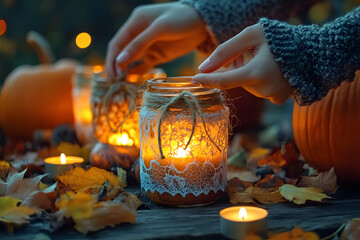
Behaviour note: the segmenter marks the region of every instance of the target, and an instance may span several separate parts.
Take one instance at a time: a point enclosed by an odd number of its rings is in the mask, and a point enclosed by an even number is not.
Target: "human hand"
[[[212,88],[227,89],[241,86],[249,92],[256,96],[269,99],[271,102],[279,104],[285,101],[289,96],[292,90],[288,81],[284,76],[279,66],[274,59],[267,42],[261,24],[255,24],[245,29],[237,35],[219,46],[198,68],[202,73],[198,74],[192,79],[192,83],[199,84],[206,87]],[[236,68],[228,71],[222,72],[210,73],[215,70],[234,61]],[[243,53],[250,50],[254,52],[254,56],[248,64],[243,65]]]
[[[117,32],[108,45],[106,60],[106,73],[111,80],[116,77],[117,71],[126,69],[131,62],[141,59],[143,64],[138,65],[131,70],[133,72],[143,72],[158,64],[166,62],[183,55],[193,50],[208,37],[205,24],[201,19],[196,10],[184,4],[175,2],[171,3],[144,5],[136,8],[123,26]]]

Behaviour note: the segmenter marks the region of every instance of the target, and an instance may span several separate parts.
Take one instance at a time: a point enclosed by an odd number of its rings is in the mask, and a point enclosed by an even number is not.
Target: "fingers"
[[[198,69],[202,72],[208,73],[213,71],[231,62],[238,57],[245,51],[253,48],[264,41],[264,37],[261,25],[257,24],[249,27],[245,29],[237,35],[219,46],[215,50],[199,67]]]
[[[147,28],[139,34],[130,42],[128,44],[119,54],[116,58],[116,65],[124,69],[126,68],[128,64],[143,57],[146,52],[152,44],[158,40],[161,36],[164,28],[162,23],[160,21],[156,20]]]
[[[141,20],[141,18],[136,18],[133,13],[125,23],[118,31],[111,40],[108,45],[106,57],[106,72],[109,78],[112,79],[116,77],[115,68],[115,64],[114,66],[115,59],[124,46],[125,46],[137,35],[144,29],[146,25]]]
[[[193,77],[191,81],[194,84],[199,84],[202,86],[210,88],[217,88],[223,90],[238,87],[243,85],[247,80],[251,80],[252,79],[251,74],[251,66],[249,66],[253,62],[251,62],[243,67],[232,70],[227,71],[225,72],[221,72],[202,74],[198,74]]]

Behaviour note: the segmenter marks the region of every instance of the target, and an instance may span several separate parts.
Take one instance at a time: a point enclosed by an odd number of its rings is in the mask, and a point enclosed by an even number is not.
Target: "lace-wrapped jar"
[[[147,73],[142,75],[130,74],[127,76],[126,81],[115,83],[110,83],[106,78],[105,73],[99,73],[93,82],[92,88],[91,107],[93,115],[93,122],[96,138],[99,142],[119,146],[136,146],[137,149],[140,149],[139,133],[139,113],[136,107],[140,104],[141,98],[137,93],[138,85],[147,80],[165,75],[161,69],[153,69]]]
[[[216,89],[208,89],[190,84],[190,78],[159,78],[148,81],[148,88],[144,95],[144,104],[140,111],[140,141],[141,145],[140,158],[140,172],[141,186],[152,201],[158,204],[170,206],[194,206],[205,205],[216,201],[222,196],[226,185],[226,167],[228,140],[229,110],[224,104],[221,92]]]
[[[141,102],[141,96],[137,94],[138,86],[147,79],[165,75],[161,69],[152,69],[151,71],[143,75],[128,74],[125,81],[121,81],[114,83],[108,81],[104,72],[99,73],[95,77],[92,85],[91,108],[93,115],[93,125],[96,138],[98,142],[94,147],[90,157],[91,164],[105,169],[109,169],[114,165],[128,169],[132,163],[139,155],[140,146],[139,131],[139,112],[137,108]]]

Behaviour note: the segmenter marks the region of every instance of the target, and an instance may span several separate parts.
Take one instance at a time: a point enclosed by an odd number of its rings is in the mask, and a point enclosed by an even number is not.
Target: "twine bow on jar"
[[[189,91],[183,91],[176,96],[171,98],[167,97],[163,97],[149,92],[146,92],[144,96],[144,106],[152,108],[158,109],[161,113],[159,120],[158,129],[158,143],[161,159],[164,159],[165,157],[162,150],[161,137],[161,125],[164,118],[169,111],[170,107],[175,105],[178,108],[186,109],[188,106],[191,110],[192,114],[192,128],[191,133],[189,139],[186,144],[184,151],[188,147],[193,137],[197,120],[196,111],[197,111],[202,121],[206,135],[218,150],[221,151],[220,147],[216,144],[210,136],[207,130],[206,125],[203,114],[202,107],[207,107],[222,101],[222,96],[220,95],[210,100],[199,100]]]

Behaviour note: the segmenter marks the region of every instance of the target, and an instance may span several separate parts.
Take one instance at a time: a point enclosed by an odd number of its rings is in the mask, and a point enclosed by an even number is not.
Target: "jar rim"
[[[191,83],[192,76],[182,76],[180,77],[165,77],[155,78],[147,81],[147,90],[152,93],[161,96],[167,96],[171,97],[175,96],[184,91],[188,91],[197,96],[207,96],[221,93],[219,89],[214,89],[208,88],[198,85]]]

